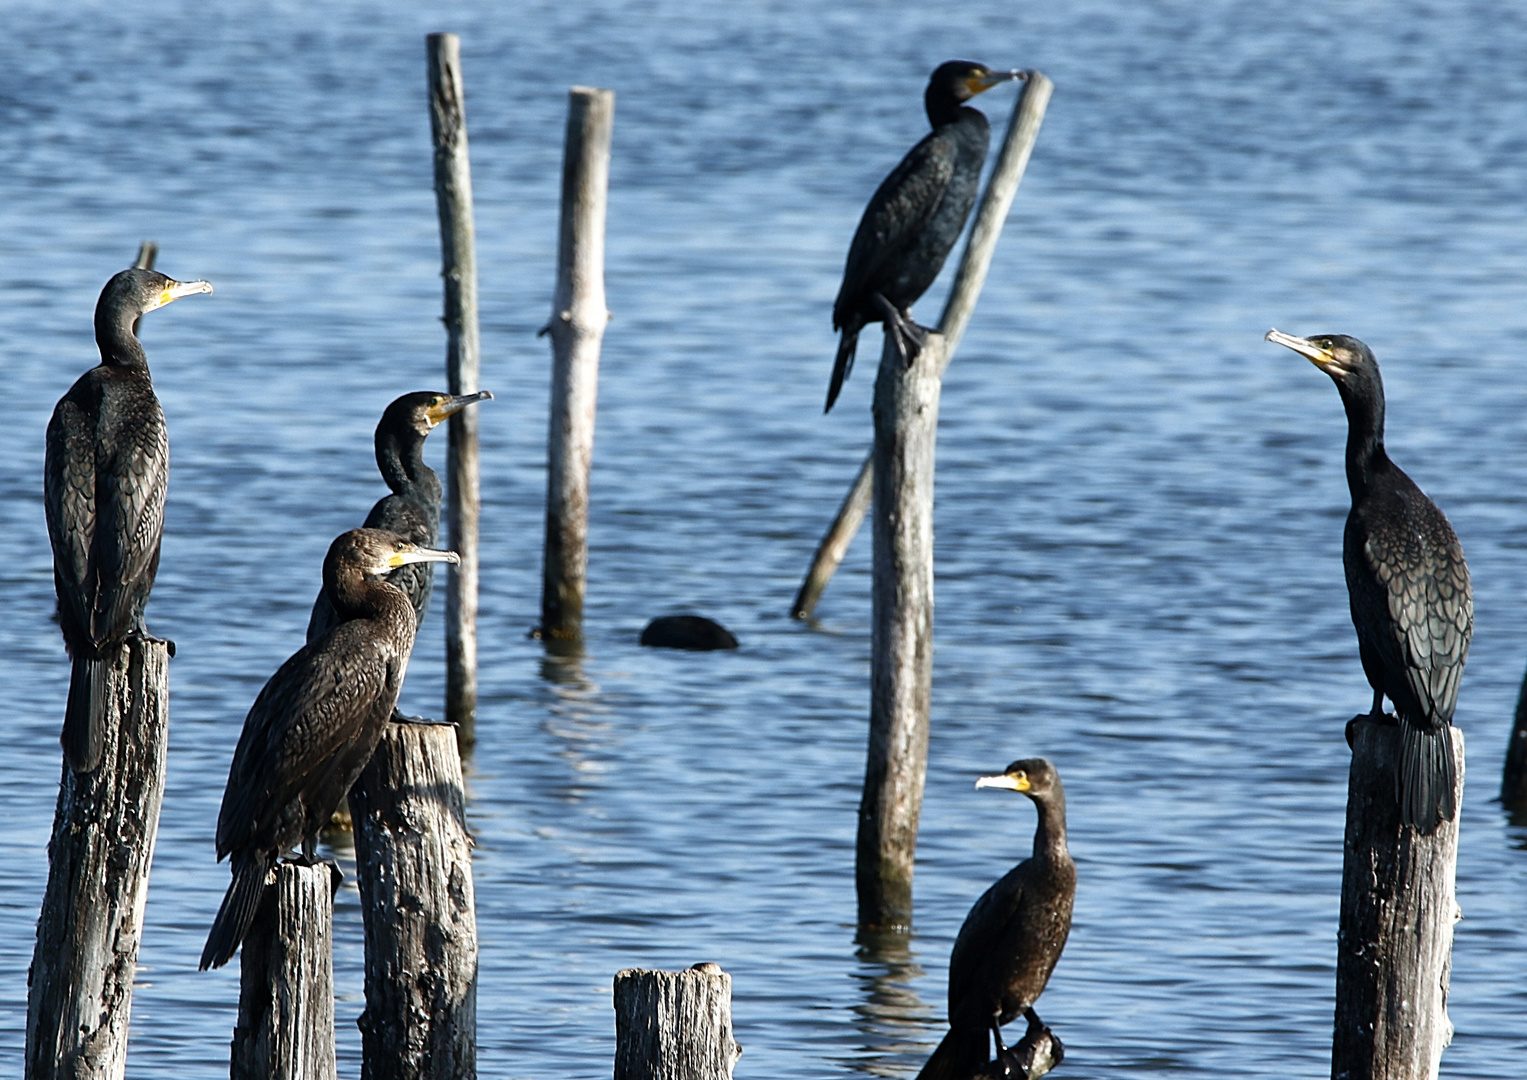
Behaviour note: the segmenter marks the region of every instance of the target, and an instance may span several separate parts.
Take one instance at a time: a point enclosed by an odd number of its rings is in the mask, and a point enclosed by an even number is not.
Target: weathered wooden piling
[[[1054,85],[1044,74],[1032,70],[1027,76],[1010,121],[992,176],[977,208],[975,224],[937,328],[944,339],[938,374],[941,379],[972,315],[1009,209],[1028,164]],[[869,453],[820,546],[793,604],[791,614],[796,619],[808,619],[845,554],[864,517],[871,498],[874,452]]]
[[[571,88],[564,154],[557,279],[552,316],[543,332],[551,336],[553,359],[548,439],[548,467],[541,634],[548,641],[580,639],[586,580],[589,479],[593,450],[600,348],[608,316],[604,284],[605,223],[615,92],[587,87]]]
[[[441,238],[444,288],[444,322],[447,332],[447,383],[452,395],[478,392],[479,364],[478,284],[475,257],[475,229],[459,38],[456,34],[438,33],[427,36],[429,99],[433,142],[434,179]],[[468,748],[475,740],[477,677],[478,542],[480,507],[478,420],[476,409],[465,409],[449,417],[446,516],[450,548],[460,555],[460,564],[450,567],[446,591],[446,720],[454,726],[461,745]]]
[[[1451,1039],[1453,1030],[1446,1011],[1454,923],[1461,917],[1454,895],[1459,818],[1443,822],[1429,837],[1401,824],[1396,788],[1400,734],[1398,727],[1359,720],[1353,724],[1353,754],[1350,773],[1338,946],[1332,1080],[1432,1080],[1437,1076],[1441,1053]],[[1464,778],[1464,739],[1460,730],[1451,729],[1457,766],[1454,804],[1461,807]]]
[[[99,767],[81,775],[64,766],[49,851],[50,867],[29,978],[25,1073],[29,1080],[119,1078],[124,1074],[132,990],[165,777],[168,717],[167,644],[130,638],[109,668],[104,749]]]
[[[242,945],[239,1012],[232,1042],[230,1073],[232,1080],[336,1080],[332,956],[332,896],[338,882],[337,872],[326,863],[309,866],[281,862],[275,869],[254,921]]]
[[[465,823],[463,775],[455,736],[448,726],[392,723],[349,795],[365,927],[365,1010],[358,1022],[362,1033],[362,1080],[454,1080],[475,1077],[477,944],[470,836]]]
[[[1524,677],[1516,705],[1513,725],[1506,752],[1503,770],[1500,798],[1507,811],[1517,819],[1527,816],[1527,677]]]
[[[903,363],[890,335],[886,334],[874,392],[873,503],[874,529],[870,731],[864,789],[859,812],[856,863],[859,925],[868,928],[911,926],[913,863],[925,776],[932,672],[934,460],[941,378],[974,310],[1000,231],[1049,98],[1052,84],[1041,73],[1031,72],[1015,111],[997,168],[979,206],[976,222],[940,321],[910,367]]]
[[[730,1080],[742,1048],[734,1041],[731,1019],[731,977],[714,963],[701,963],[681,972],[626,969],[615,975],[616,1049],[613,1080]]]
[[[139,251],[133,264],[134,268],[153,270],[158,252],[158,244],[151,240],[145,240],[140,243]]]

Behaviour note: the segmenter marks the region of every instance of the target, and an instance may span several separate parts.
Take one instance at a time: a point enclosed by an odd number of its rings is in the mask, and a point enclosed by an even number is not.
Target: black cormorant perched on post
[[[59,621],[73,667],[61,740],[68,763],[75,772],[89,772],[99,765],[104,740],[106,670],[122,644],[131,636],[147,637],[143,614],[158,568],[169,464],[167,429],[161,406],[154,392],[145,352],[135,333],[138,317],[183,296],[213,291],[206,281],[178,282],[151,270],[130,269],[114,275],[100,293],[93,320],[102,363],[83,374],[58,403],[47,428],[44,485],[46,518],[53,552]]]
[[[984,65],[967,61],[948,61],[933,71],[924,94],[926,112],[933,131],[916,144],[880,185],[867,205],[851,244],[840,289],[833,308],[833,324],[841,336],[824,411],[830,411],[853,364],[859,332],[867,323],[884,322],[908,364],[915,357],[926,333],[912,321],[908,309],[932,285],[959,236],[975,202],[989,139],[989,126],[984,114],[962,103],[1000,83],[1025,77],[1022,71],[994,72]]]
[[[227,963],[249,930],[270,869],[281,854],[301,842],[305,859],[315,859],[316,838],[373,753],[394,708],[414,640],[415,618],[408,596],[382,576],[402,566],[425,561],[458,561],[455,553],[421,548],[381,529],[355,529],[341,535],[330,546],[323,568],[324,586],[341,621],[289,658],[265,684],[248,714],[233,759],[217,825],[218,861],[231,854],[232,878],[199,962],[203,970]]]
[[[1270,330],[1265,339],[1291,348],[1328,374],[1337,385],[1349,421],[1345,468],[1352,501],[1344,532],[1343,559],[1362,666],[1374,693],[1371,718],[1383,723],[1382,699],[1394,703],[1402,733],[1397,789],[1402,821],[1426,834],[1453,817],[1456,770],[1450,728],[1472,630],[1472,602],[1470,578],[1459,541],[1443,513],[1387,455],[1384,446],[1384,392],[1377,362],[1366,344],[1345,334],[1303,338]]]
[[[1048,759],[1036,758],[1015,761],[1002,774],[978,778],[976,788],[993,787],[1025,793],[1037,806],[1038,820],[1031,857],[1019,863],[985,892],[967,915],[951,953],[948,988],[950,1030],[919,1074],[919,1080],[967,1080],[987,1063],[988,1037],[994,1039],[1002,1075],[1027,1076],[1027,1068],[1002,1041],[1001,1027],[1021,1014],[1029,1020],[1031,1034],[1045,1030],[1033,1007],[1048,981],[1069,935],[1076,882],[1075,866],[1067,849],[1064,791],[1059,775]],[[1054,1062],[1064,1051],[1052,1034]]]
[[[424,442],[431,431],[448,417],[477,402],[493,398],[489,391],[454,396],[443,392],[416,392],[402,395],[387,406],[374,432],[376,464],[391,493],[375,503],[362,527],[387,530],[420,547],[432,548],[438,543],[442,489],[438,475],[423,461]],[[432,593],[433,565],[418,562],[393,571],[387,579],[404,591],[413,605],[417,626],[422,624]],[[310,643],[332,628],[338,620],[325,590],[314,601],[306,638]]]

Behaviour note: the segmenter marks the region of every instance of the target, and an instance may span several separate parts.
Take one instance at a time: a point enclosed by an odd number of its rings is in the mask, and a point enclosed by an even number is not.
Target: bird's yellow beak
[[[487,391],[481,391],[473,394],[449,396],[426,411],[426,419],[432,428],[446,419],[470,405],[482,400],[492,399],[493,395]]]
[[[982,75],[973,75],[966,80],[966,87],[972,96],[982,93],[1004,82],[1025,79],[1028,73],[1024,71],[1015,69],[1010,71],[988,72]]]
[[[976,780],[975,785],[976,789],[987,788],[995,788],[1023,792],[1030,790],[1031,785],[1026,773],[1020,771],[1016,773],[1008,773],[990,776],[982,776]]]
[[[187,282],[170,281],[160,294],[158,306],[164,306],[181,297],[201,293],[213,293],[213,286],[203,279]]]
[[[1308,339],[1270,329],[1265,336],[1264,340],[1285,346],[1308,359],[1317,367],[1329,374],[1339,376],[1347,374],[1347,370],[1330,351]]]
[[[412,545],[408,545],[398,549],[388,560],[388,568],[395,569],[411,563],[428,562],[445,562],[453,564],[460,564],[460,557],[456,552],[423,548]]]

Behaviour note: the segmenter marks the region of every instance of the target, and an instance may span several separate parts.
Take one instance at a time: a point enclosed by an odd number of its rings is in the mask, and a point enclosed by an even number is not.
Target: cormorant
[[[231,854],[232,878],[199,961],[201,969],[225,965],[248,933],[270,871],[281,854],[301,841],[304,859],[315,860],[316,838],[373,753],[394,708],[414,640],[415,618],[407,595],[381,576],[409,563],[458,560],[456,553],[420,548],[387,531],[363,528],[344,533],[332,543],[323,566],[324,585],[341,621],[317,640],[306,644],[270,677],[249,711],[231,766],[216,830],[218,861]]]
[[[876,190],[862,216],[848,254],[842,283],[833,308],[833,326],[842,333],[824,411],[831,409],[853,365],[859,331],[870,322],[886,323],[904,360],[911,364],[927,332],[912,321],[908,308],[932,285],[965,225],[976,198],[989,139],[989,126],[984,114],[962,103],[1002,82],[1025,77],[1024,71],[994,72],[981,63],[948,60],[933,72],[925,91],[925,109],[933,131],[913,147]]]
[[[1030,1023],[1026,1042],[1036,1043],[1047,1033],[1052,1044],[1043,1048],[1057,1063],[1064,1052],[1059,1041],[1046,1029],[1033,1009],[1061,954],[1069,934],[1076,883],[1075,866],[1067,850],[1064,793],[1059,775],[1048,759],[1036,758],[1012,762],[1002,774],[978,778],[976,788],[993,787],[1025,793],[1037,806],[1038,820],[1031,857],[1019,863],[985,892],[967,915],[951,953],[948,990],[950,1030],[919,1074],[919,1080],[967,1080],[987,1063],[988,1034],[995,1040],[1000,1074],[1027,1077],[1028,1065],[1003,1043],[1000,1028],[1022,1013]]]
[[[102,289],[93,320],[102,362],[82,375],[57,404],[47,428],[44,487],[46,516],[53,554],[59,622],[73,666],[61,741],[68,763],[75,772],[90,772],[99,765],[104,740],[106,671],[128,637],[148,637],[143,614],[158,568],[169,467],[167,428],[135,326],[139,316],[189,294],[213,292],[206,281],[178,282],[151,270],[133,268],[114,275]]]
[[[374,432],[376,464],[391,493],[374,504],[362,527],[387,530],[420,547],[431,548],[438,542],[442,488],[438,475],[424,462],[423,447],[428,434],[448,417],[481,400],[493,398],[488,390],[462,396],[428,391],[402,395],[387,406]],[[432,594],[433,566],[425,562],[397,568],[387,579],[404,591],[413,605],[417,625],[422,625]],[[312,642],[333,627],[338,620],[326,591],[320,591],[314,603],[307,631],[307,641]]]
[[[1426,834],[1453,817],[1456,770],[1450,727],[1471,635],[1473,614],[1470,578],[1459,541],[1443,513],[1387,455],[1384,446],[1384,394],[1377,361],[1365,343],[1344,334],[1303,338],[1271,330],[1265,339],[1291,348],[1328,374],[1337,385],[1349,421],[1345,468],[1352,502],[1344,531],[1343,560],[1363,670],[1374,691],[1371,719],[1383,723],[1383,698],[1394,703],[1402,733],[1397,788],[1402,821]]]

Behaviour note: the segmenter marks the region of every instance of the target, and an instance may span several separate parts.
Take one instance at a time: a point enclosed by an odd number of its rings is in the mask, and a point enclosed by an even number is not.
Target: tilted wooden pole
[[[1513,725],[1506,752],[1503,770],[1500,798],[1507,811],[1517,818],[1527,814],[1527,677],[1524,677],[1516,705]]]
[[[337,871],[325,863],[308,866],[280,862],[274,870],[252,927],[242,944],[239,1014],[233,1037],[230,1070],[231,1080],[336,1080],[332,951],[332,897],[338,882]]]
[[[1427,836],[1401,824],[1396,788],[1400,734],[1398,727],[1359,719],[1353,726],[1353,754],[1350,772],[1338,945],[1332,1080],[1433,1080],[1453,1030],[1446,1011],[1454,923],[1461,917],[1455,897],[1458,815]],[[1461,730],[1451,729],[1457,768],[1453,803],[1461,808],[1464,779],[1464,740]]]
[[[1054,84],[1040,72],[1029,72],[1013,112],[996,165],[976,212],[976,220],[937,329],[945,340],[938,375],[942,378],[971,317],[1009,210],[1028,163]],[[817,552],[792,607],[792,618],[808,619],[837,568],[864,517],[872,490],[873,450],[868,455]]]
[[[904,365],[889,333],[885,337],[874,393],[873,504],[874,527],[870,733],[857,836],[856,875],[859,926],[880,929],[911,926],[913,865],[925,776],[932,674],[934,458],[942,375],[973,311],[1000,231],[1050,94],[1051,84],[1040,72],[1029,74],[994,176],[985,196],[937,331],[931,332],[911,367]]]
[[[455,34],[439,33],[427,35],[429,97],[434,154],[434,178],[442,246],[448,387],[452,394],[477,393],[479,374],[478,290],[473,206],[459,39]],[[450,548],[460,556],[460,564],[450,567],[446,592],[446,721],[455,725],[461,745],[468,748],[475,740],[477,677],[478,546],[480,503],[478,421],[476,409],[465,409],[449,417],[446,516]]]
[[[365,926],[365,1010],[359,1021],[362,1037],[362,1080],[453,1080],[476,1075],[477,940],[470,836],[465,822],[463,777],[453,732],[446,726],[391,723],[350,794],[359,887]]]
[[[615,96],[613,91],[575,86],[570,92],[564,156],[557,280],[552,316],[543,333],[549,333],[554,351],[548,438],[548,467],[541,634],[548,641],[575,641],[581,638],[586,576],[589,481],[593,449],[600,347],[608,319],[604,283],[605,223]]]
[[[154,268],[158,252],[158,244],[151,240],[145,240],[141,242],[138,254],[133,264],[134,268],[152,270]]]
[[[734,1041],[731,1018],[731,977],[714,963],[703,963],[681,972],[628,969],[617,973],[614,983],[614,1006],[616,1013],[616,1050],[613,1080],[731,1080],[741,1047]]]
[[[106,1080],[124,1075],[133,984],[165,778],[168,717],[167,644],[130,638],[108,669],[105,745],[99,767],[83,775],[64,765],[49,853],[50,867],[29,980],[24,1074],[31,1080]]]

